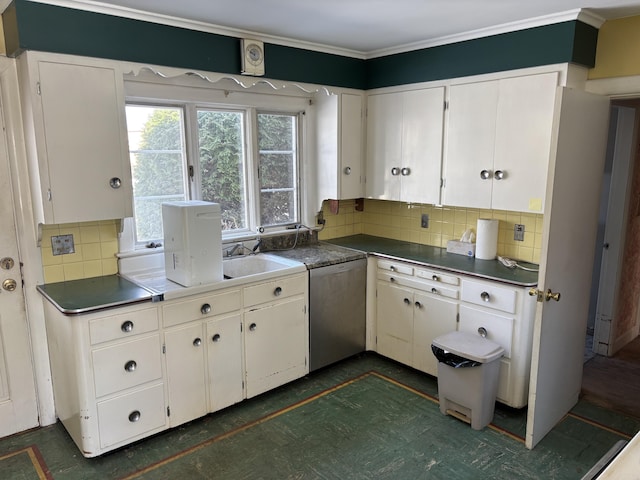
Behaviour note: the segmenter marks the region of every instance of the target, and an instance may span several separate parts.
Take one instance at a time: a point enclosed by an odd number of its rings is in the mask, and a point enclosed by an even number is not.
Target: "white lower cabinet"
[[[529,296],[527,288],[436,270],[405,262],[378,260],[376,302],[376,349],[378,353],[437,377],[437,360],[431,350],[431,342],[438,336],[456,330],[482,335],[499,344],[506,350],[502,358],[497,400],[517,409],[527,404],[533,325],[536,305],[535,298]]]
[[[165,410],[165,381],[161,354],[162,346],[157,307],[152,305],[126,307],[79,315],[64,315],[51,302],[43,301],[44,306],[56,411],[57,415],[84,456],[93,457],[166,429],[168,425]]]
[[[378,266],[377,299],[377,349],[378,353],[430,374],[437,375],[437,361],[431,351],[431,341],[438,336],[456,330],[458,303],[453,299],[457,298],[457,289],[442,285],[442,279],[433,279],[433,275],[426,275],[424,270],[410,266],[387,261],[379,261]]]
[[[56,410],[57,415],[85,457],[94,457],[154,434],[224,408],[308,374],[308,276],[306,272],[156,303],[107,309],[99,312],[67,316],[48,301],[44,305]]]

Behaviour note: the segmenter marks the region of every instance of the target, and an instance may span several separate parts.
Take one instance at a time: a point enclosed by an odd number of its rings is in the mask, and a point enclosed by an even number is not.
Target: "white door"
[[[38,426],[38,412],[30,342],[25,310],[25,302],[21,278],[19,254],[17,244],[14,216],[14,207],[11,187],[7,148],[7,141],[4,128],[4,115],[2,115],[2,131],[0,135],[0,190],[3,194],[3,199],[0,203],[0,282],[0,437]]]
[[[533,448],[577,402],[581,389],[583,357],[597,225],[601,182],[605,158],[609,115],[609,102],[607,98],[561,87],[558,92],[555,123],[556,129],[552,142],[544,217],[544,224],[538,290],[561,294],[559,301],[543,300],[538,303],[534,331],[526,441],[527,448]]]

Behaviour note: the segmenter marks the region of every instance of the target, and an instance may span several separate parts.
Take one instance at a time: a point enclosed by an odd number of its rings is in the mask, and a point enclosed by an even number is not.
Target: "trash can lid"
[[[482,363],[487,363],[499,358],[504,354],[504,349],[498,344],[490,340],[479,335],[465,332],[454,331],[438,337],[433,340],[433,345],[444,350],[455,354],[462,357]]]

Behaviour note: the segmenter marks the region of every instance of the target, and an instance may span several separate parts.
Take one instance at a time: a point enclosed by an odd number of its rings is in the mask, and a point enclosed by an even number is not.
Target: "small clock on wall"
[[[264,53],[264,47],[263,42],[251,39],[241,39],[241,73],[244,75],[248,75],[261,76],[265,74]]]

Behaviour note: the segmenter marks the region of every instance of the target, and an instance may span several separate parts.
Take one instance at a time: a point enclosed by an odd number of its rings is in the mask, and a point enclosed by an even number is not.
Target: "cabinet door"
[[[396,286],[389,283],[378,281],[377,286],[377,297],[376,301],[377,307],[377,352],[380,354],[410,366],[412,360],[413,326],[413,294],[412,290]]]
[[[505,79],[499,80],[499,95],[496,122],[496,133],[492,203],[493,209],[543,213],[553,123],[557,80],[557,72],[542,74]]]
[[[209,402],[209,410],[213,412],[239,402],[243,399],[242,339],[242,318],[240,313],[226,317],[213,319],[207,323],[207,347]]]
[[[363,131],[362,112],[363,96],[354,94],[341,94],[342,103],[340,114],[340,162],[338,175],[340,179],[340,198],[345,200],[363,197]]]
[[[442,159],[442,146],[444,103],[444,87],[401,92],[403,109],[402,132],[401,194],[399,199],[406,202],[414,202],[434,204],[439,203]]]
[[[169,420],[171,428],[206,414],[207,410],[205,382],[205,347],[203,337],[203,326],[200,321],[184,327],[171,329],[165,332],[166,365],[170,414]]]
[[[398,94],[378,94],[369,96],[367,102],[367,157],[366,196],[370,198],[389,200],[400,200],[400,184],[399,175],[401,166],[402,118],[403,100]]]
[[[41,98],[43,143],[38,145],[38,157],[45,156],[48,167],[48,179],[42,180],[44,203],[50,196],[50,206],[44,205],[45,221],[58,224],[83,221],[121,218],[132,216],[132,195],[124,112],[123,80],[114,69],[42,61],[38,63]]]
[[[448,122],[444,168],[443,204],[448,205],[490,209],[491,203],[496,117],[498,101],[498,81],[484,82],[450,86]],[[487,172],[484,176],[482,174],[483,170]]]
[[[414,302],[413,360],[412,367],[437,377],[437,360],[431,349],[432,342],[436,337],[457,330],[457,323],[458,303],[453,301],[443,299],[416,292]]]
[[[246,383],[247,399],[302,376],[308,372],[308,324],[305,312],[305,302],[304,297],[295,297],[290,300],[284,301],[253,310],[245,312],[244,327]]]

